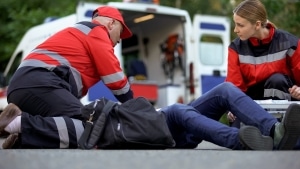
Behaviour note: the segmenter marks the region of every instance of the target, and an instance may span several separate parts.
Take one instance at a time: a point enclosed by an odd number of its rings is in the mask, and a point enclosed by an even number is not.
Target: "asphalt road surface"
[[[196,149],[188,150],[171,149],[163,150],[82,150],[78,149],[74,150],[56,149],[42,149],[36,150],[32,149],[18,150],[0,150],[0,169],[97,169],[170,169],[205,169],[288,169],[300,169],[300,151],[234,151],[206,142],[202,142]],[[2,146],[3,139],[0,139],[0,143]]]

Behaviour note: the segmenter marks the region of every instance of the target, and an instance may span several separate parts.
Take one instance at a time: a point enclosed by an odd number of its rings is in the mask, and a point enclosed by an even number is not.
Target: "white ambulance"
[[[126,23],[132,31],[134,35],[132,38],[124,40],[115,47],[115,53],[119,59],[125,71],[129,76],[135,97],[142,96],[147,98],[157,107],[161,107],[178,102],[187,103],[193,99],[198,97],[216,85],[224,81],[226,75],[227,59],[227,51],[230,41],[230,19],[225,17],[217,16],[195,15],[192,22],[188,12],[185,10],[155,4],[131,2],[111,2],[104,4],[118,8],[122,13]],[[102,5],[96,3],[80,2],[77,7],[76,13],[39,25],[35,26],[28,30],[18,45],[11,58],[3,74],[7,81],[12,74],[16,69],[22,59],[37,45],[61,29],[71,26],[80,21],[90,21],[93,10]],[[87,103],[101,97],[106,97],[113,100],[116,100],[109,90],[100,81],[88,91],[88,95],[82,99],[82,103]],[[6,88],[3,84],[0,92],[1,100],[0,110],[7,104],[5,94]]]

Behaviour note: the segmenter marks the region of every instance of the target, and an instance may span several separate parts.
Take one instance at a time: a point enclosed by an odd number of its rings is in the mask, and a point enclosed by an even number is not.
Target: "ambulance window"
[[[199,51],[200,62],[204,65],[210,65],[215,66],[222,65],[224,61],[223,50],[224,52],[224,47],[222,39],[219,37],[207,35],[203,35],[200,39],[199,41],[200,41],[198,49]]]

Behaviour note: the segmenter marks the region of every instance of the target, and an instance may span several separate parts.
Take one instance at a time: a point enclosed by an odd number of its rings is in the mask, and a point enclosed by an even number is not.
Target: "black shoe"
[[[275,149],[280,150],[292,150],[295,146],[300,135],[300,105],[295,103],[292,103],[288,108],[281,122],[279,124],[279,122],[275,124],[274,137],[274,141]]]
[[[273,139],[269,136],[263,136],[259,129],[253,126],[242,126],[239,131],[239,138],[242,145],[244,149],[249,150],[273,150]]]

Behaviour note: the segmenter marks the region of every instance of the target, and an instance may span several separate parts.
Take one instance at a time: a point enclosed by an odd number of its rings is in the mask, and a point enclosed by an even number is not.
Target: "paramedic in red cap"
[[[22,133],[22,140],[31,141],[36,141],[35,137],[39,135],[38,128],[45,123],[31,116],[39,116],[50,117],[65,116],[77,119],[81,119],[81,114],[80,110],[83,106],[80,100],[87,92],[91,87],[100,81],[110,90],[119,102],[124,102],[133,98],[133,93],[127,78],[123,72],[119,61],[114,52],[114,46],[122,39],[130,37],[132,33],[125,24],[122,15],[117,9],[107,6],[103,6],[96,9],[93,16],[92,21],[85,21],[77,23],[56,33],[40,44],[27,55],[21,63],[11,79],[8,89],[8,103],[13,103],[6,108],[11,112],[16,112],[17,106],[29,115],[22,117],[23,127],[36,128],[38,130],[31,130],[30,134]],[[64,125],[73,121],[67,121],[61,120],[58,125]],[[56,128],[57,121],[53,121],[53,124]],[[17,114],[10,114],[9,117],[15,116]],[[102,90],[96,91],[101,95]],[[44,141],[49,142],[46,137]],[[8,117],[7,122],[10,121]]]
[[[125,24],[122,16],[118,9],[111,7],[105,6],[104,6],[97,8],[93,13],[93,18],[94,18],[98,16],[106,17],[117,20],[118,21],[122,24],[123,28],[123,30],[120,36],[121,40],[122,39],[128,38],[132,36],[132,34],[128,27]]]

